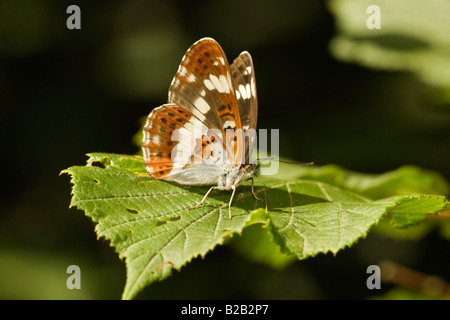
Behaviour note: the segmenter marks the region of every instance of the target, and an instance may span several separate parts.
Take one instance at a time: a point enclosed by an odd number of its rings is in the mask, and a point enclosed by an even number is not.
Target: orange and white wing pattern
[[[147,169],[155,178],[175,181],[182,184],[197,185],[207,184],[214,185],[234,168],[239,168],[248,163],[249,152],[252,150],[255,139],[247,138],[242,133],[249,129],[256,129],[257,106],[256,89],[252,59],[247,52],[243,52],[230,66],[222,49],[216,41],[211,38],[203,38],[192,45],[184,56],[169,88],[168,103],[153,110],[148,117],[144,128],[143,149],[144,158]]]

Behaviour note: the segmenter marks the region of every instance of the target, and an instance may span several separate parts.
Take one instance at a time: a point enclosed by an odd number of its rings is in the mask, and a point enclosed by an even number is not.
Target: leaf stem
[[[445,299],[450,299],[450,284],[440,277],[438,276],[425,274],[420,272],[388,260],[379,263],[381,270],[381,276],[383,281],[392,283],[412,290],[435,296],[441,297]]]

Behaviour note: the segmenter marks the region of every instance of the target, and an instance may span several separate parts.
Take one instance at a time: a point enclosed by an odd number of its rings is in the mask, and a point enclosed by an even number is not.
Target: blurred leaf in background
[[[431,1],[423,0],[414,1],[402,0],[379,0],[375,1],[365,0],[330,0],[328,6],[336,18],[337,33],[330,43],[331,52],[340,60],[352,62],[356,62],[369,67],[389,70],[408,71],[416,74],[427,83],[446,88],[450,88],[450,21],[447,16],[450,11],[450,2],[443,0],[435,0]],[[375,4],[380,8],[381,18],[381,28],[376,30],[363,27],[371,14],[364,14],[369,6]]]
[[[304,166],[289,164],[283,164],[280,169],[277,177],[307,179],[317,180],[339,186],[365,196],[373,200],[391,196],[412,193],[417,193],[443,195],[448,195],[450,192],[450,186],[446,179],[439,173],[435,171],[423,169],[415,166],[403,166],[395,170],[381,174],[367,174],[351,171],[335,165],[315,166]]]

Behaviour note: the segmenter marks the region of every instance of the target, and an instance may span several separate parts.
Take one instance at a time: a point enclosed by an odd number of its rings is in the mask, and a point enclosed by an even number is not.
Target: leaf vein
[[[286,186],[290,201],[290,208],[291,212],[290,216],[289,221],[286,226],[282,227],[284,228],[279,229],[279,232],[281,232],[289,226],[292,222],[293,217],[294,215],[293,202],[290,188],[289,187],[289,183],[286,183]]]
[[[133,195],[112,195],[107,197],[91,198],[86,198],[82,199],[78,198],[77,201],[81,202],[90,201],[104,201],[108,200],[127,199],[137,199],[148,198],[148,197],[152,198],[156,198],[162,196],[174,196],[185,195],[189,195],[192,193],[190,192],[182,192],[178,193],[165,193],[149,195],[150,194],[140,195],[139,196]]]
[[[146,273],[146,271],[149,267],[158,254],[159,254],[175,239],[183,232],[194,224],[213,213],[214,212],[225,206],[226,204],[223,205],[217,208],[215,208],[211,211],[201,216],[197,219],[193,221],[184,228],[177,233],[174,237],[167,242],[157,251],[150,257],[149,258],[150,260],[142,270],[138,277],[134,282],[130,290],[133,292],[135,287],[140,281],[141,277]],[[148,239],[148,238],[144,239],[139,241],[140,242],[135,243],[128,247],[128,250],[137,244]],[[134,260],[137,261],[140,257],[139,257]],[[142,257],[146,257],[145,255],[141,256]]]

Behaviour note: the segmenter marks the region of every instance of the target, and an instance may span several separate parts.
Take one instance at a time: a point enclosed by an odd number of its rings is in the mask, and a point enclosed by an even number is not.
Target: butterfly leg
[[[262,199],[258,198],[255,193],[254,190],[254,180],[252,176],[251,178],[248,179],[251,179],[252,185],[252,193],[255,199],[259,201],[262,201]]]
[[[230,220],[232,219],[231,208],[232,201],[234,197],[236,189],[235,185],[231,185],[231,187],[233,190],[229,203],[229,216]]]
[[[253,177],[251,177],[246,180],[245,181],[251,180],[252,182],[252,193],[255,199],[259,201],[262,201],[262,199],[258,198],[255,193],[254,190],[254,181]]]
[[[194,209],[202,205],[211,191],[214,189],[219,188],[216,186],[212,186],[214,187],[211,187],[200,202],[196,205],[192,207],[188,208],[188,210]]]

